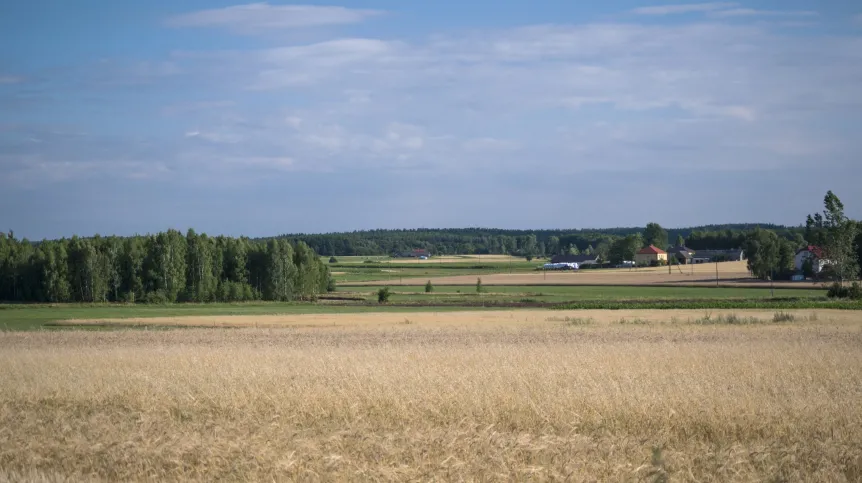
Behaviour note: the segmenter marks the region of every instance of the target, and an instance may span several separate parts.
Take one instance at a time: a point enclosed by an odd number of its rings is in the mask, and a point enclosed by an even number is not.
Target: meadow
[[[442,313],[321,314],[233,317],[233,329],[1,332],[0,342],[0,481],[268,480],[318,481],[347,480],[402,481],[408,480],[731,481],[860,481],[862,474],[862,327],[858,311],[765,311],[514,311]],[[284,328],[242,328],[267,320]]]

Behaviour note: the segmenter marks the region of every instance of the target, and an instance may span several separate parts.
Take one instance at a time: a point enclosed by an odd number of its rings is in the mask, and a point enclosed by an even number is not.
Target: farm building
[[[741,261],[745,260],[744,250],[738,249],[732,250],[699,250],[695,252],[690,263],[705,263],[731,261]]]
[[[420,258],[425,257],[426,259],[431,256],[428,250],[422,249],[413,249],[415,250],[400,253],[398,256],[406,258]]]
[[[580,266],[591,265],[596,265],[600,264],[599,257],[598,255],[557,255],[551,258],[551,264],[562,263],[574,263]]]
[[[676,259],[678,263],[683,264],[690,264],[696,252],[684,246],[672,246],[668,251],[668,257]]]
[[[828,260],[824,259],[824,254],[821,248],[816,246],[808,246],[798,251],[795,256],[795,267],[797,271],[802,271],[805,263],[807,260],[811,260],[812,271],[816,274],[821,272],[825,266],[829,264]]]
[[[657,263],[668,260],[668,254],[663,250],[652,245],[649,246],[638,251],[635,256],[635,262],[639,265],[644,264],[648,265],[655,261]]]

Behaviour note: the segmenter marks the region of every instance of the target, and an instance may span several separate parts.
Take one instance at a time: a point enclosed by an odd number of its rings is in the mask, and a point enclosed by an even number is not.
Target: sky
[[[826,190],[834,190],[852,217],[862,218],[862,4],[850,1],[777,0],[667,4],[630,0],[598,2],[502,0],[368,1],[239,3],[235,1],[3,0],[0,19],[0,228],[33,239],[78,235],[151,233],[171,228],[237,236],[426,227],[582,228],[644,225],[652,221],[670,227],[739,222],[803,223],[806,215],[820,210]]]

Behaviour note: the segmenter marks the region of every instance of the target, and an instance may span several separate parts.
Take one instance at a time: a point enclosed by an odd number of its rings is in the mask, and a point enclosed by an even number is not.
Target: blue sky
[[[114,233],[123,235],[189,227],[215,234],[262,236],[288,232],[322,232],[373,228],[490,226],[519,228],[637,226],[654,220],[666,226],[755,221],[797,224],[820,206],[828,188],[840,195],[852,217],[862,217],[862,7],[848,1],[765,1],[697,3],[530,1],[378,1],[241,3],[225,1],[6,0],[0,22],[0,227],[31,238]]]

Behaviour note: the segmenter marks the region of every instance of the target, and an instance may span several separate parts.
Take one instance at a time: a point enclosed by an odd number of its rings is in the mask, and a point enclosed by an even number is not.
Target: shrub
[[[792,322],[796,319],[794,315],[790,313],[782,312],[776,312],[773,316],[773,322]]]
[[[336,290],[336,283],[334,279],[330,278],[327,283],[327,289],[326,287],[327,292],[335,292]]]
[[[329,259],[329,263],[337,263],[338,261],[336,257],[335,256],[331,256]]]
[[[143,298],[144,303],[148,304],[163,305],[168,303],[168,299],[167,296],[163,290],[156,290],[158,291],[150,292],[146,293]]]
[[[544,320],[551,322],[564,322],[568,326],[575,326],[590,325],[594,323],[594,318],[572,317],[567,316],[565,317],[549,317]]]
[[[862,287],[859,282],[853,282],[851,286],[848,291],[848,297],[853,300],[862,300]]]
[[[830,298],[848,298],[850,295],[850,289],[835,281],[830,287],[826,295]]]
[[[124,294],[123,298],[123,302],[130,304],[134,304],[136,300],[136,296],[134,291],[129,291]]]
[[[433,286],[430,280],[428,280],[425,286],[425,291],[426,293],[430,293],[433,292]]]
[[[385,287],[378,290],[378,303],[382,304],[388,302],[391,295],[391,290],[387,287]]]
[[[720,324],[737,325],[757,324],[762,322],[761,320],[755,317],[742,317],[733,313],[725,315],[724,314],[720,315],[716,318],[713,318],[709,312],[704,317],[693,321],[694,324],[705,325],[716,325]]]
[[[482,281],[480,276],[479,278],[477,278],[476,288],[476,292],[480,294],[483,290]]]
[[[231,282],[229,286],[229,301],[234,302],[244,301],[244,290],[242,284],[238,282]]]

